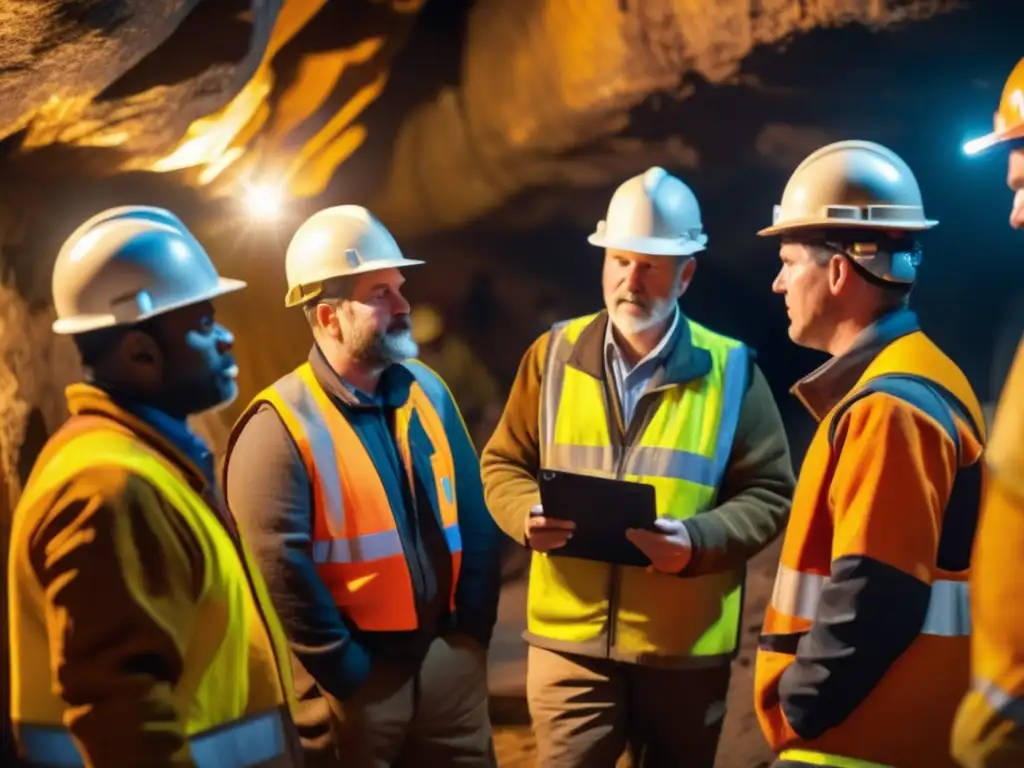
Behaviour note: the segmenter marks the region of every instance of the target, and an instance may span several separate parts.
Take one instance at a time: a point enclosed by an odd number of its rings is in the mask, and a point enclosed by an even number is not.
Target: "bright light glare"
[[[968,156],[972,156],[977,154],[990,146],[991,142],[990,137],[987,135],[974,139],[970,140],[964,143],[962,149],[963,153]]]
[[[244,202],[250,217],[257,220],[268,221],[276,220],[279,216],[282,208],[283,196],[280,189],[270,185],[263,184],[248,187],[245,192]]]

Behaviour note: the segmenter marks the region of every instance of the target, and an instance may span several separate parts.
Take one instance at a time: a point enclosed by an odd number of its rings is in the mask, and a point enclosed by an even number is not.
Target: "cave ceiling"
[[[474,3],[412,0],[8,0],[0,8],[0,136],[5,198],[23,202],[26,184],[98,201],[97,184],[130,177],[135,184],[183,192],[213,210],[236,199],[244,185],[274,184],[300,209],[344,199],[369,203],[402,236],[428,235],[484,221],[532,227],[559,215],[592,215],[592,203],[623,177],[656,162],[698,176],[710,195],[730,184],[730,173],[754,163],[790,167],[807,151],[830,137],[835,123],[864,115],[841,104],[844,87],[881,77],[874,109],[920,85],[914,66],[942,69],[952,58],[936,46],[923,61],[913,29],[929,27],[938,39],[985,26],[1011,4],[939,0],[579,0],[480,0]],[[804,37],[836,29],[834,56],[802,44]],[[881,115],[874,122],[899,132],[904,114]]]

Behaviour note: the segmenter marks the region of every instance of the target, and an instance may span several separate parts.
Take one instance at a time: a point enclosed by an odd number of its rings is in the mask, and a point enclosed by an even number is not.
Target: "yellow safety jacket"
[[[60,602],[42,589],[30,558],[33,537],[50,512],[49,500],[84,471],[107,468],[126,471],[154,488],[166,513],[179,516],[172,527],[186,529],[202,552],[202,582],[198,587],[199,597],[187,615],[174,611],[146,585],[126,554],[124,579],[136,599],[157,622],[174,617],[191,627],[169,626],[184,665],[170,699],[183,721],[193,762],[200,768],[239,768],[296,765],[288,704],[293,689],[287,643],[259,573],[237,541],[184,476],[182,469],[140,436],[122,421],[102,415],[75,415],[47,444],[31,475],[14,515],[8,577],[10,603],[11,715],[20,752],[32,765],[70,767],[86,764],[73,737],[64,724],[70,705],[59,696],[62,682],[54,676],[66,660],[60,657],[61,639],[50,635],[66,625]],[[165,540],[158,545],[171,551],[180,543]],[[104,595],[97,594],[99,612]]]
[[[975,543],[971,581],[971,610],[974,623],[971,649],[972,685],[959,710],[952,735],[953,754],[964,768],[1012,768],[1024,765],[1024,612],[1020,608],[1020,591],[1024,578],[1024,342],[1023,338],[1003,389],[986,452],[986,460],[991,472],[982,505],[980,523]]]
[[[649,484],[655,487],[657,515],[685,519],[713,508],[728,461],[749,376],[749,353],[745,346],[685,318],[693,346],[710,352],[711,370],[700,379],[663,386],[646,395],[659,398],[644,423],[631,426],[621,450],[612,442],[606,383],[571,365],[572,347],[596,314],[554,326],[542,382],[540,415],[541,467]],[[594,654],[598,648],[607,657],[636,663],[651,655],[706,663],[727,662],[737,650],[742,601],[743,569],[691,578],[648,571],[642,567],[621,566],[534,552],[529,584],[527,637],[553,649]]]

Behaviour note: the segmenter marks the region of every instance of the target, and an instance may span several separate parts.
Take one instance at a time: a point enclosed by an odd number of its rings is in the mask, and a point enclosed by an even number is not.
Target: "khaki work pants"
[[[307,753],[307,768],[386,768],[390,766],[444,768],[494,768],[496,764],[489,716],[485,650],[474,640],[460,633],[450,633],[434,639],[418,669],[410,670],[394,664],[376,662],[365,685],[351,698],[332,705],[331,729],[337,757]]]
[[[528,653],[527,696],[538,752],[538,764],[544,768],[612,768],[627,748],[635,768],[713,768],[717,745],[725,715],[725,703],[730,674],[729,665],[693,670],[671,670],[559,653],[531,646]]]

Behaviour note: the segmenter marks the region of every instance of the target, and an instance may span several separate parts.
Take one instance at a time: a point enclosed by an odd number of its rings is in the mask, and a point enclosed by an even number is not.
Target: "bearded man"
[[[589,242],[605,249],[602,284],[606,311],[557,324],[534,343],[523,359],[500,423],[482,456],[486,501],[502,530],[533,550],[529,587],[527,696],[541,764],[547,768],[612,766],[627,747],[636,766],[712,766],[723,721],[732,660],[738,648],[745,563],[781,532],[789,509],[794,480],[786,436],[774,399],[748,348],[685,317],[677,303],[690,284],[706,240],[696,197],[684,182],[658,167],[622,183]],[[541,508],[537,479],[540,469],[566,471],[654,485],[656,492],[656,530],[623,530],[621,534],[651,562],[646,568],[560,556],[574,526]],[[616,510],[595,507],[585,513],[606,516]]]
[[[385,765],[492,766],[494,762],[486,683],[486,651],[496,617],[499,586],[500,534],[484,504],[477,457],[453,397],[438,375],[417,361],[401,270],[424,262],[406,259],[389,231],[364,207],[345,205],[317,212],[295,233],[286,254],[287,307],[303,307],[315,340],[307,362],[257,395],[234,427],[225,466],[226,495],[247,546],[261,568],[291,644],[299,705],[296,716],[308,766],[370,767]]]

